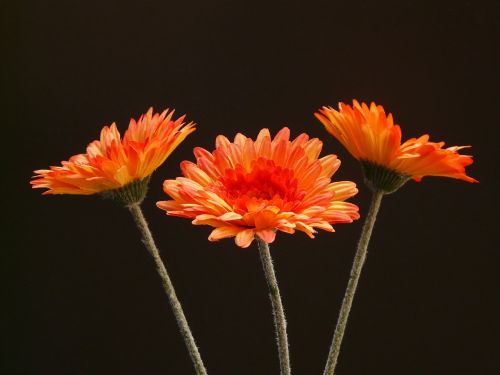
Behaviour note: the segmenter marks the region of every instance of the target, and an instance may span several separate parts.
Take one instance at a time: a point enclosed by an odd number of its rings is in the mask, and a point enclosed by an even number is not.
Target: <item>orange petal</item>
[[[246,229],[239,232],[236,236],[235,241],[236,245],[237,245],[243,248],[247,248],[252,242],[254,238],[255,235],[254,230],[250,229]]]
[[[208,238],[209,241],[217,241],[224,238],[227,238],[236,236],[240,230],[238,227],[231,226],[227,226],[225,227],[221,227],[214,229],[211,233]]]

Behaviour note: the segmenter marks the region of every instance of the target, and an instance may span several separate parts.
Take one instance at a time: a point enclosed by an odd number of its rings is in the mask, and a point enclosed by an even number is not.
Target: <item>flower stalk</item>
[[[178,325],[196,371],[196,375],[208,375],[205,368],[191,331],[179,300],[176,295],[175,290],[155,243],[150,230],[139,203],[134,203],[127,206],[132,215],[137,226],[142,236],[142,241],[153,258],[155,262],[158,273],[161,278],[163,287],[168,297],[170,304]]]
[[[385,193],[381,190],[374,190],[369,210],[364,223],[350,274],[349,280],[343,300],[329,353],[325,369],[323,375],[333,375],[335,370],[340,350],[348,319],[360,276],[367,254],[367,250],[373,229],[380,206],[382,198]]]
[[[289,350],[287,333],[286,328],[286,321],[283,307],[276,277],[270,252],[268,243],[261,239],[256,237],[263,268],[268,286],[273,312],[274,323],[276,332],[279,356],[281,375],[290,375],[291,371],[290,367]]]

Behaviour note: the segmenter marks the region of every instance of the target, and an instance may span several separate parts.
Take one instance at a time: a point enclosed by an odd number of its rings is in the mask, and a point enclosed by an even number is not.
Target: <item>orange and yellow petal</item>
[[[352,155],[362,163],[365,175],[372,187],[381,189],[387,192],[393,191],[403,184],[411,177],[418,181],[425,176],[438,176],[455,178],[470,182],[478,182],[466,174],[465,167],[473,163],[472,156],[457,153],[465,146],[458,146],[443,148],[444,142],[430,142],[428,135],[410,139],[401,144],[401,131],[400,126],[394,123],[392,114],[386,114],[383,107],[374,103],[368,105],[354,100],[352,106],[340,102],[338,110],[328,107],[324,107],[314,114],[325,127],[327,131],[340,141]]]
[[[356,185],[351,182],[332,183],[331,178],[341,163],[335,155],[328,155],[318,160],[322,147],[322,142],[303,133],[291,141],[289,128],[282,128],[273,139],[268,129],[262,129],[255,140],[238,133],[232,142],[224,136],[217,136],[215,150],[211,152],[201,148],[194,148],[195,163],[187,161],[181,163],[182,177],[164,182],[164,190],[172,200],[158,202],[157,206],[171,215],[191,218],[194,225],[208,225],[215,228],[209,237],[211,241],[234,236],[236,244],[241,247],[248,247],[256,236],[269,243],[274,241],[277,232],[294,233],[297,229],[311,236],[319,229],[333,231],[332,224],[351,222],[359,217],[357,206],[350,204],[344,206],[340,204],[357,193]]]
[[[104,126],[100,134],[100,138],[90,143],[86,149],[86,153],[73,156],[67,161],[63,161],[60,166],[54,166],[49,169],[36,170],[31,183],[33,188],[41,188],[48,189],[42,194],[67,194],[88,195],[120,189],[138,181],[145,181],[166,159],[173,151],[195,128],[193,123],[184,124],[184,116],[172,121],[173,111],[164,110],[161,114],[154,113],[151,107],[146,114],[141,116],[138,121],[131,119],[129,126],[122,139],[115,123],[110,126]]]

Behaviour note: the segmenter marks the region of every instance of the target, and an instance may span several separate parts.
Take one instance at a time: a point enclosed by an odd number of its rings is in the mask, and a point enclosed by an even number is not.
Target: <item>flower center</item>
[[[240,209],[244,211],[254,211],[270,205],[279,207],[282,209],[291,209],[295,203],[299,203],[305,192],[301,193],[297,188],[298,183],[292,170],[280,167],[275,165],[274,161],[260,158],[252,162],[250,171],[246,171],[242,165],[238,165],[235,169],[230,169],[226,170],[225,174],[221,179],[222,185],[218,189],[228,203],[232,205],[236,210]]]

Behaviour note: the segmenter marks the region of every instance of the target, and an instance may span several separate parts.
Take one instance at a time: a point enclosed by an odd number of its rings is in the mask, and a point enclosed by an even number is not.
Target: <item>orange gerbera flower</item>
[[[234,236],[236,244],[241,247],[248,247],[256,235],[268,243],[274,242],[277,229],[290,234],[300,229],[313,239],[316,227],[328,231],[333,231],[332,223],[349,223],[359,218],[358,206],[344,201],[357,193],[356,184],[348,181],[331,183],[331,178],[341,163],[335,155],[328,155],[318,159],[323,143],[315,138],[310,140],[307,134],[302,134],[292,141],[289,140],[290,130],[284,127],[272,140],[268,129],[262,129],[255,141],[241,134],[237,134],[232,144],[224,135],[216,138],[216,149],[211,153],[203,148],[194,148],[197,164],[187,161],[181,162],[182,177],[164,182],[164,190],[173,200],[157,202],[157,206],[171,215],[194,219],[193,224],[215,226],[209,237],[211,241]]]
[[[102,129],[99,140],[92,141],[87,148],[86,153],[73,156],[67,161],[63,161],[61,166],[53,166],[46,170],[36,170],[32,182],[33,188],[48,188],[43,194],[69,194],[88,195],[107,191],[125,193],[132,196],[125,200],[134,200],[136,195],[144,195],[149,177],[187,136],[195,130],[194,124],[190,123],[185,126],[183,116],[174,121],[172,117],[174,112],[166,110],[160,114],[154,113],[151,107],[148,112],[140,117],[139,121],[131,120],[122,140],[115,123]],[[129,187],[126,191],[120,190],[125,187]]]
[[[314,114],[323,124],[329,133],[339,140],[355,158],[362,162],[365,174],[368,180],[377,187],[388,192],[399,187],[410,178],[419,181],[425,176],[441,176],[459,179],[469,182],[478,182],[465,174],[465,167],[473,163],[472,156],[462,155],[456,151],[471,146],[455,146],[443,149],[444,142],[429,142],[429,135],[424,135],[418,138],[412,138],[401,144],[401,130],[399,126],[394,124],[392,114],[386,115],[383,107],[372,102],[370,106],[364,103],[353,100],[353,107],[339,102],[339,111],[329,107],[324,107]]]

